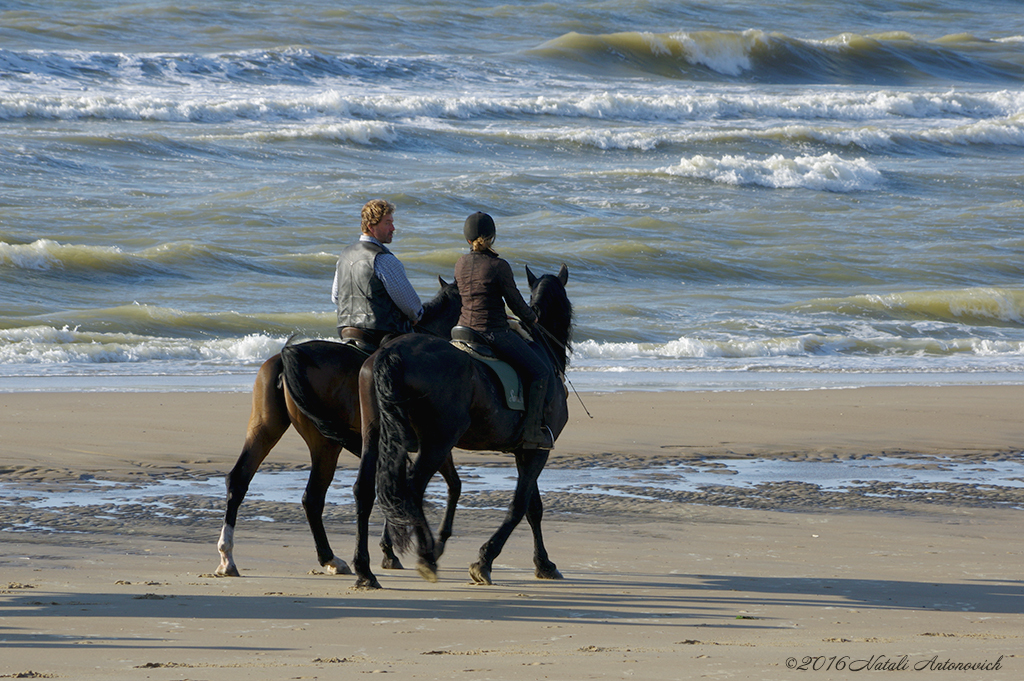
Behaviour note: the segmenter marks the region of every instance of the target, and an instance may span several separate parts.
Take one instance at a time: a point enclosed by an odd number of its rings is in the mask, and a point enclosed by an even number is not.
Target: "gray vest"
[[[343,249],[337,264],[338,292],[338,327],[354,327],[384,331],[404,333],[411,330],[411,322],[394,303],[381,281],[374,272],[374,259],[378,254],[390,252],[385,248],[371,242],[359,241]]]

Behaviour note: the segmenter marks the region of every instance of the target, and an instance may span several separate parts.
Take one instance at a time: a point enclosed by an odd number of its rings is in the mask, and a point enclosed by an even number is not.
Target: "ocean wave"
[[[69,327],[34,326],[0,331],[0,364],[91,364],[140,363],[168,360],[234,364],[247,364],[260,363],[280,350],[286,341],[286,337],[251,334],[238,338],[196,339],[168,337],[155,337],[130,333],[106,333],[82,331]]]
[[[0,317],[0,341],[17,342],[30,339],[32,334],[44,333],[47,328],[61,329],[73,335],[74,342],[92,342],[90,333],[102,336],[116,332],[145,340],[151,338],[179,339],[185,342],[215,338],[235,338],[255,334],[286,337],[297,333],[311,338],[335,336],[336,316],[328,312],[244,313],[233,311],[197,312],[147,304],[134,303],[106,308],[70,310],[30,317]],[[24,329],[32,329],[31,333],[26,337]]]
[[[1024,146],[1024,112],[1011,117],[950,125],[936,123],[915,129],[904,126],[863,125],[847,126],[828,121],[819,125],[791,124],[759,128],[723,126],[711,129],[684,130],[674,126],[670,128],[649,125],[627,129],[614,129],[606,127],[566,127],[539,129],[520,127],[501,130],[490,129],[481,134],[462,130],[462,134],[476,134],[506,142],[520,140],[536,143],[569,144],[606,150],[625,150],[648,151],[673,145],[712,144],[743,144],[749,142],[776,142],[788,144],[815,143],[839,147],[856,147],[872,152],[900,149],[912,152],[923,147],[946,146]]]
[[[580,70],[599,69],[604,75],[615,69],[676,80],[732,82],[890,85],[941,83],[1019,83],[1024,81],[1020,40],[1010,37],[993,40],[963,34],[929,39],[902,32],[867,35],[847,32],[821,39],[795,36],[768,30],[750,29],[742,31],[625,32],[597,34],[570,32],[526,51],[526,57],[547,60],[547,64],[532,64],[524,72],[521,64],[454,54],[428,53],[413,55],[332,54],[299,46],[211,53],[107,52],[80,50],[0,50],[0,71],[21,85],[72,87],[92,86],[211,87],[215,85],[288,86],[315,86],[340,81],[356,85],[413,83],[439,85],[456,81],[483,83],[520,80],[525,73],[552,67],[575,76]]]
[[[540,56],[604,68],[616,67],[669,78],[770,83],[904,84],[940,81],[970,83],[1021,82],[1024,78],[1019,51],[1011,41],[998,42],[961,35],[925,41],[907,33],[868,35],[845,33],[823,40],[808,39],[751,29],[744,31],[681,31],[669,33],[628,32],[605,34],[569,33],[541,45],[533,51]]]
[[[913,128],[906,125],[888,127],[878,124],[848,127],[830,122],[820,125],[793,124],[760,128],[745,128],[697,131],[662,140],[647,140],[655,146],[668,142],[681,143],[719,143],[723,142],[742,143],[749,141],[775,141],[787,143],[813,142],[842,147],[854,146],[869,151],[886,150],[901,148],[912,151],[925,146],[944,145],[976,146],[981,145],[1006,146],[1024,146],[1024,112],[1009,117],[963,123],[932,122]]]
[[[307,85],[328,78],[354,79],[372,82],[414,78],[440,81],[451,77],[456,64],[427,56],[330,55],[310,49],[293,47],[284,49],[247,50],[231,53],[202,54],[188,53],[117,53],[74,50],[62,51],[27,50],[19,52],[0,48],[0,70],[28,83],[45,84],[63,81],[103,85],[108,83],[166,85],[191,85],[211,82],[268,85]]]
[[[246,271],[295,276],[320,275],[325,265],[336,257],[325,254],[298,255],[288,254],[256,258],[230,252],[211,245],[188,241],[168,243],[134,252],[128,252],[119,247],[60,243],[49,239],[40,239],[26,244],[15,244],[0,242],[0,276],[6,269],[16,273],[20,271],[57,272],[64,276],[94,277],[103,274],[126,277],[183,276],[198,269],[224,271]]]
[[[790,337],[743,338],[680,338],[666,342],[605,342],[589,339],[574,343],[572,362],[575,369],[635,370],[679,367],[678,361],[790,358],[803,359],[818,357],[872,357],[907,358],[962,356],[1019,360],[1024,354],[1024,341],[969,337],[901,337],[880,332],[853,335],[808,333]],[[113,364],[159,362],[195,362],[227,366],[256,366],[281,350],[289,335],[270,333],[251,333],[239,336],[190,338],[181,336],[81,330],[77,327],[41,325],[0,330],[0,365]]]
[[[662,168],[657,171],[665,174],[709,180],[718,183],[742,186],[754,185],[775,188],[800,188],[834,192],[850,192],[876,189],[883,181],[882,173],[864,159],[845,159],[830,153],[819,156],[802,156],[789,159],[779,153],[766,158],[727,155],[719,159],[699,155],[689,158],[683,158],[678,165]]]
[[[674,368],[679,360],[797,358],[832,356],[913,358],[958,356],[1018,358],[1024,355],[1024,342],[1020,341],[967,337],[949,338],[927,337],[907,338],[875,331],[869,335],[838,335],[804,334],[792,337],[749,339],[718,339],[682,338],[662,343],[610,342],[587,340],[574,343],[572,362],[578,368],[657,366],[663,363]]]
[[[1018,326],[1024,323],[1024,289],[988,288],[967,288],[953,290],[917,291],[883,294],[866,294],[835,299],[823,299],[797,305],[793,309],[811,312],[830,312],[859,317],[872,318],[882,317],[907,321],[930,320],[969,325],[1005,325]]]
[[[1003,119],[980,121],[943,128],[936,128],[911,135],[911,139],[934,143],[965,145],[989,145],[1024,146],[1024,113],[1020,113]]]
[[[152,259],[125,252],[117,246],[93,246],[64,244],[48,239],[40,239],[28,244],[12,244],[0,241],[0,270],[5,269],[41,271],[58,270],[94,274],[102,272],[125,275],[130,274],[152,273],[159,270],[164,271],[160,263]]]
[[[341,142],[348,142],[370,146],[379,142],[392,143],[399,138],[392,125],[376,121],[349,121],[341,123],[321,123],[306,125],[292,125],[265,131],[242,133],[241,138],[266,143],[296,140],[307,140]]]
[[[979,120],[1011,118],[1024,113],[1024,91],[1008,90],[962,92],[950,89],[942,92],[878,90],[865,91],[825,90],[796,94],[705,91],[642,94],[606,91],[566,92],[555,95],[507,96],[456,94],[356,94],[336,89],[305,91],[261,89],[257,94],[247,90],[227,96],[215,88],[170,95],[166,89],[117,91],[70,94],[66,92],[0,92],[0,120],[40,119],[220,123],[242,121],[298,124],[311,121],[324,127],[328,134],[393,141],[394,129],[370,126],[367,122],[410,121],[420,124],[486,118],[563,118],[646,123],[650,122],[729,121],[735,120],[886,121],[901,123],[909,119],[946,119],[951,117]]]

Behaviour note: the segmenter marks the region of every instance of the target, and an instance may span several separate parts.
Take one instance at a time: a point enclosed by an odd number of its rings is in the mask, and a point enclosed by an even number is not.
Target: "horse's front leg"
[[[353,487],[357,510],[357,533],[355,554],[353,560],[353,568],[357,578],[354,588],[363,589],[378,589],[382,587],[370,568],[368,545],[369,527],[369,519],[376,493],[375,482],[379,445],[379,423],[376,407],[376,400],[372,376],[372,357],[364,363],[360,373],[359,384],[362,444],[356,481]]]
[[[480,549],[478,561],[471,565],[469,571],[474,582],[478,584],[491,585],[491,572],[494,560],[500,553],[512,532],[525,515],[534,495],[538,495],[536,483],[548,457],[549,450],[533,449],[520,449],[515,452],[518,474],[518,480],[511,504],[502,525]]]
[[[356,548],[352,564],[357,579],[354,587],[362,589],[378,589],[382,588],[379,582],[371,570],[368,547],[369,525],[369,518],[373,506],[375,494],[375,486],[374,479],[376,466],[375,453],[371,454],[364,450],[361,459],[356,481],[353,487],[357,512],[357,528]]]
[[[534,540],[534,552],[535,576],[539,579],[563,579],[563,575],[559,571],[556,566],[549,558],[542,538],[541,524],[543,513],[543,504],[536,481],[534,481],[526,516],[532,531]]]
[[[352,571],[344,560],[336,556],[330,545],[323,522],[326,494],[334,476],[341,447],[337,444],[321,437],[316,433],[320,442],[315,446],[309,438],[312,463],[312,470],[302,499],[302,503],[309,526],[313,535],[319,564],[330,574],[352,574]]]

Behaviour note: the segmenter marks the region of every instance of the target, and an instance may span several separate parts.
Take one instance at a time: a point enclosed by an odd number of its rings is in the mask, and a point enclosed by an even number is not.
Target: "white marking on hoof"
[[[222,529],[217,547],[221,557],[221,562],[215,573],[220,576],[238,576],[239,574],[233,558],[233,543],[234,527],[225,524]]]
[[[327,574],[334,575],[346,575],[353,574],[353,572],[345,561],[336,556],[323,565],[323,566]]]

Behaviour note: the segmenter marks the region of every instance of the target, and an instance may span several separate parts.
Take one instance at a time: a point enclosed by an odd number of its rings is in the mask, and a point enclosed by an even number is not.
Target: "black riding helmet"
[[[478,211],[467,218],[464,225],[464,235],[467,241],[471,243],[481,237],[486,238],[494,236],[496,231],[495,224],[491,216],[485,213]]]

